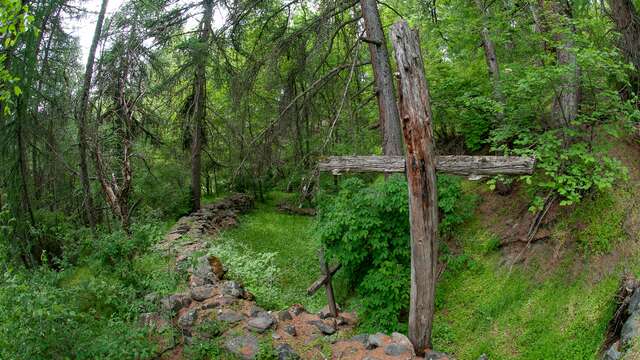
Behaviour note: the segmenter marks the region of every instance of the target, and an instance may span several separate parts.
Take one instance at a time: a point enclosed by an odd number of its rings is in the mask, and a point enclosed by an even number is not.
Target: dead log
[[[316,210],[312,208],[303,208],[295,206],[285,203],[280,203],[278,206],[278,210],[281,212],[293,215],[308,216],[315,216],[316,214]]]
[[[499,174],[510,175],[517,175],[532,174],[535,166],[535,158],[531,157],[477,156],[463,156],[454,155],[450,156],[436,156],[436,170],[444,173],[466,176],[471,175],[495,175]],[[319,171],[329,171],[336,175],[347,172],[368,172],[405,173],[405,159],[400,156],[354,156],[346,157],[330,157],[319,163]]]

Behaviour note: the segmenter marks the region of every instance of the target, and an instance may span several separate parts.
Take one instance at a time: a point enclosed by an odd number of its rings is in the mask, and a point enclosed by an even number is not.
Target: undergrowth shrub
[[[243,244],[229,241],[221,241],[215,243],[210,246],[208,253],[219,258],[228,267],[229,271],[228,276],[233,279],[238,279],[256,295],[256,299],[264,306],[270,308],[288,306],[281,303],[278,289],[275,285],[275,281],[278,271],[275,262],[276,253],[253,251]]]
[[[155,357],[158,351],[156,342],[149,340],[157,335],[150,329],[141,327],[138,321],[140,314],[152,305],[145,302],[144,297],[151,292],[162,294],[173,292],[179,283],[179,276],[171,270],[167,259],[148,251],[149,247],[159,239],[162,233],[162,225],[155,223],[133,225],[133,234],[129,236],[122,232],[92,234],[91,232],[50,228],[51,233],[57,232],[69,246],[64,249],[73,255],[59,258],[43,252],[41,266],[31,270],[7,267],[0,275],[0,359],[149,359]]]
[[[359,296],[361,308],[362,327],[368,331],[403,331],[406,327],[405,321],[407,316],[410,284],[410,245],[408,198],[407,182],[400,176],[395,176],[385,180],[380,179],[369,186],[360,178],[352,178],[344,181],[338,194],[333,197],[322,193],[318,199],[319,216],[317,224],[317,233],[330,258],[341,264],[348,280]],[[443,236],[455,231],[456,226],[472,216],[475,202],[474,198],[464,194],[461,188],[459,180],[449,176],[438,176],[439,204],[443,226],[441,230]]]

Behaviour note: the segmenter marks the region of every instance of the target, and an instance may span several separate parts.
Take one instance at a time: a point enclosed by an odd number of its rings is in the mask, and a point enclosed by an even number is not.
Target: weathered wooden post
[[[436,160],[434,148],[431,107],[420,47],[417,33],[411,30],[406,22],[402,21],[392,25],[391,36],[400,78],[399,83],[399,107],[406,149],[406,169],[409,193],[409,203],[411,231],[411,284],[409,318],[409,336],[418,354],[423,354],[426,348],[431,348],[431,333],[434,310],[435,287],[436,279],[438,218],[436,179]]]

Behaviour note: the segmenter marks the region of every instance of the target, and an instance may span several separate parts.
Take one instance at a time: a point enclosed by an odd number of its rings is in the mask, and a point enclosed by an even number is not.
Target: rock
[[[165,311],[177,311],[187,306],[191,303],[191,299],[189,295],[185,294],[173,294],[160,300],[162,307]]]
[[[244,316],[241,314],[232,310],[223,310],[217,315],[217,319],[228,323],[235,323],[243,320]]]
[[[244,360],[253,360],[258,352],[259,350],[259,344],[257,338],[253,336],[249,335],[239,336],[230,338],[225,341],[225,348],[232,353],[238,356]]]
[[[227,271],[227,268],[223,266],[222,262],[221,261],[218,257],[213,256],[209,256],[208,261],[212,271],[218,280],[224,279],[223,278]]]
[[[447,354],[439,352],[433,351],[426,351],[424,359],[427,360],[448,360],[449,358]]]
[[[281,336],[274,332],[273,334],[272,332],[272,339],[276,340],[280,340],[281,338]]]
[[[368,342],[367,349],[371,349],[384,346],[384,340],[388,337],[384,334],[380,333],[375,333],[377,334],[370,335],[368,339]]]
[[[616,342],[605,352],[603,356],[603,360],[617,360],[621,359],[622,355],[622,354],[619,350],[618,351],[620,342]]]
[[[384,352],[386,355],[393,356],[398,356],[410,352],[409,348],[408,348],[404,345],[403,344],[391,343],[384,348]]]
[[[250,308],[249,312],[249,316],[252,317],[256,317],[262,313],[263,313],[266,311],[260,307],[256,305],[254,305]]]
[[[236,298],[242,298],[244,294],[244,289],[239,284],[234,281],[227,281],[223,284],[222,289],[222,294],[230,296]]]
[[[214,296],[216,287],[212,285],[204,285],[202,286],[195,287],[191,289],[191,298],[196,301],[203,301]]]
[[[192,288],[202,286],[207,284],[207,283],[204,279],[192,274],[189,279],[189,287]]]
[[[402,345],[407,348],[411,350],[412,355],[415,355],[415,352],[413,350],[413,345],[409,339],[408,338],[408,337],[403,334],[397,332],[393,332],[391,336],[393,342]]]
[[[278,320],[281,321],[289,321],[293,319],[291,315],[288,310],[283,310],[279,312],[278,313]]]
[[[184,314],[179,317],[178,322],[178,326],[183,329],[186,329],[192,327],[196,319],[197,315],[197,311],[194,309],[187,311]]]
[[[151,304],[155,304],[158,302],[159,298],[159,297],[155,292],[154,294],[153,292],[148,294],[144,297],[144,301]]]
[[[306,313],[306,309],[301,305],[300,304],[296,304],[292,306],[291,305],[290,311],[293,316],[298,316],[303,313]]]
[[[361,343],[366,347],[369,343],[369,335],[367,334],[361,334],[354,336],[350,339],[353,341],[355,341]]]
[[[640,288],[636,289],[630,298],[627,310],[628,314],[630,315],[640,310]]]
[[[250,301],[254,301],[255,299],[255,295],[252,293],[246,290],[244,290],[242,297],[245,300]]]
[[[369,356],[365,356],[367,357],[363,358],[363,360],[378,360],[380,359],[373,357]]]
[[[640,313],[634,312],[625,322],[621,330],[621,343],[624,345],[629,344],[631,340],[639,336],[640,334]]]
[[[247,325],[250,330],[255,331],[259,333],[263,333],[273,325],[274,320],[268,313],[264,313],[259,316],[251,319],[247,322]]]
[[[292,336],[296,336],[297,334],[297,332],[295,326],[291,325],[287,325],[286,327],[285,325],[284,331],[288,334]]]
[[[160,316],[159,314],[155,313],[143,313],[140,317],[139,322],[141,326],[145,327],[149,327],[153,328],[157,330],[161,330],[165,329],[168,325],[167,321]]]
[[[322,308],[318,314],[318,315],[321,319],[325,319],[330,317],[334,317],[331,313],[329,309],[329,305],[327,305],[323,308]],[[338,313],[341,310],[339,306],[337,306]]]
[[[328,325],[324,322],[320,320],[316,320],[312,321],[307,322],[313,325],[325,335],[331,335],[335,333],[336,329],[332,326]]]
[[[288,344],[279,344],[275,349],[278,354],[278,360],[299,360],[300,356],[296,353],[294,351]]]
[[[218,278],[212,270],[212,268],[209,262],[209,257],[205,256],[200,256],[196,261],[196,263],[191,270],[191,273],[197,277],[203,280],[205,284],[214,284],[218,282]]]
[[[478,359],[479,360],[489,360],[489,359],[488,355],[483,353],[483,355],[482,353]]]

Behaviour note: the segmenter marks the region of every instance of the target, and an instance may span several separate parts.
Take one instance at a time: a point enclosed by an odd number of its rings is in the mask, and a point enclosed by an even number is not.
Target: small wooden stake
[[[332,285],[332,273],[329,269],[326,261],[324,255],[324,251],[321,247],[319,254],[319,256],[321,271],[326,280],[324,282],[329,307],[330,315],[333,317],[337,317],[338,313],[337,307],[334,296]]]

